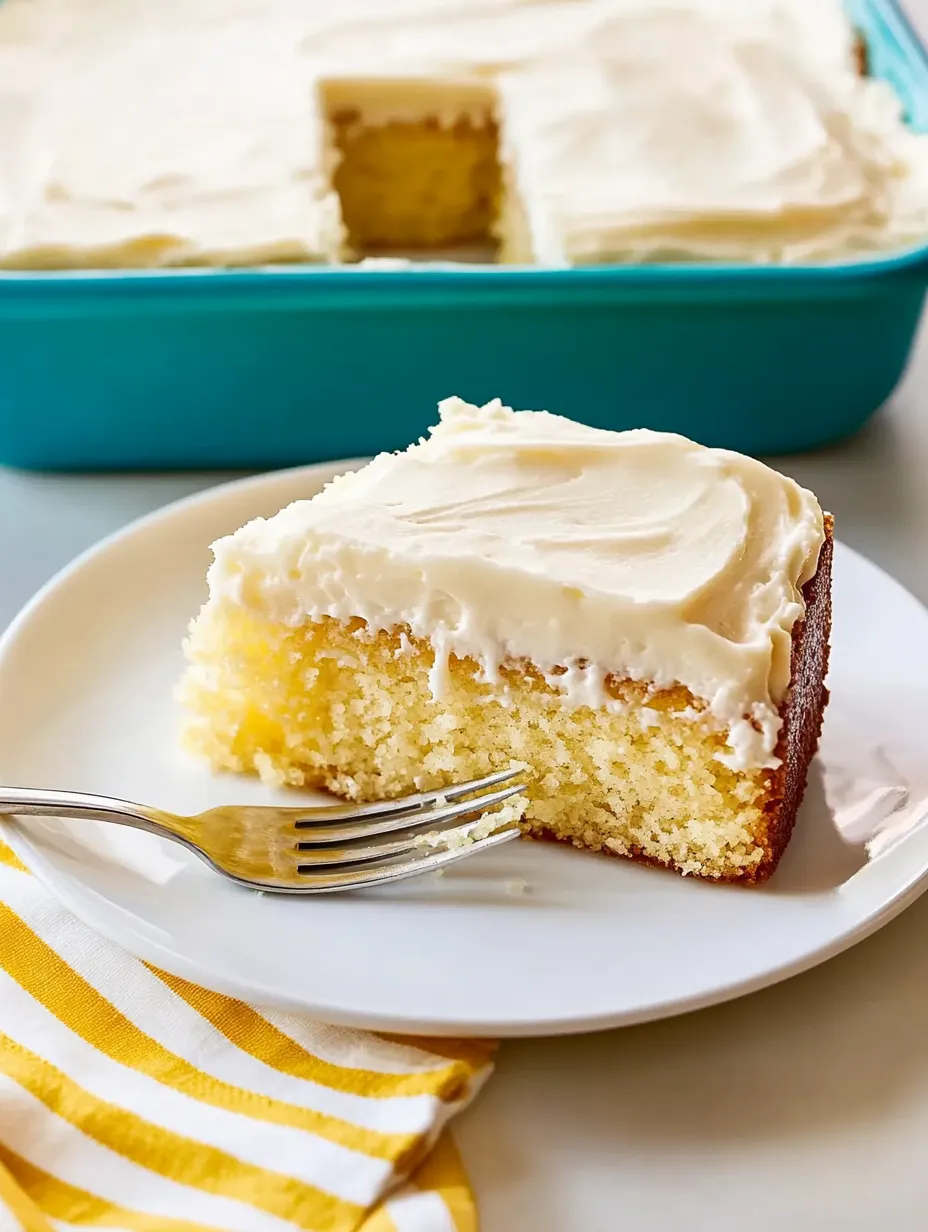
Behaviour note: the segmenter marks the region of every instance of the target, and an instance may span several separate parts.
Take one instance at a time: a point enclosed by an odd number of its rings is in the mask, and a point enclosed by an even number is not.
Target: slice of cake
[[[208,602],[192,625],[180,695],[187,711],[186,741],[216,767],[258,773],[271,782],[327,788],[349,799],[370,800],[443,786],[518,764],[529,767],[523,828],[529,833],[714,879],[762,880],[774,869],[789,840],[823,715],[830,618],[831,524],[812,494],[754,459],[647,430],[613,433],[541,412],[515,412],[495,402],[479,408],[451,398],[429,438],[336,480],[311,500],[298,501],[270,519],[256,519],[215,544]]]

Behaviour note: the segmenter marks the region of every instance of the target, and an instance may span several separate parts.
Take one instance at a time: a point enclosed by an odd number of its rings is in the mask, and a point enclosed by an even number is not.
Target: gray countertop
[[[822,968],[741,1001],[674,1021],[584,1038],[513,1043],[503,1049],[495,1078],[459,1124],[458,1138],[480,1198],[486,1232],[606,1232],[685,1228],[690,1232],[772,1232],[776,1229],[920,1232],[928,1223],[928,905],[928,895],[882,932]],[[923,333],[905,381],[891,402],[858,437],[815,455],[774,461],[812,489],[835,515],[839,538],[874,560],[928,604],[928,334]],[[156,507],[226,478],[220,475],[56,476],[0,472],[0,627],[61,566],[92,542]],[[928,0],[910,6],[928,30]]]

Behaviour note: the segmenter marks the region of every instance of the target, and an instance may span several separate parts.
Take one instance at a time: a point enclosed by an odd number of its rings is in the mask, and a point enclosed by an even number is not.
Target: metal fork
[[[369,804],[321,806],[222,806],[188,817],[110,797],[60,791],[0,787],[0,815],[39,815],[105,821],[138,829],[186,847],[219,873],[242,886],[276,893],[295,894],[328,893],[378,885],[428,873],[517,837],[521,831],[513,825],[471,838],[473,832],[486,829],[483,814],[525,790],[523,772],[508,770],[443,789]],[[463,843],[445,848],[423,845],[422,837],[436,831],[442,835],[453,829]],[[471,822],[464,821],[475,813],[482,815]]]

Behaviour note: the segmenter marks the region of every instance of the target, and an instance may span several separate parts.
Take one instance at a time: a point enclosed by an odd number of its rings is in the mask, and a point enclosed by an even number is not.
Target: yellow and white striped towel
[[[253,1008],[150,968],[93,933],[58,904],[0,841],[0,1232],[42,1232],[111,1229],[117,1232],[290,1232],[474,1232],[476,1216],[471,1193],[445,1125],[477,1092],[492,1066],[491,1042],[403,1040],[327,1026],[300,1017]]]

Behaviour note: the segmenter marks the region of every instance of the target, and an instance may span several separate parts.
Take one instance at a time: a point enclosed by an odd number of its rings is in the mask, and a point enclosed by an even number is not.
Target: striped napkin
[[[0,841],[0,1232],[42,1232],[111,1229],[117,1232],[293,1232],[474,1232],[478,1223],[470,1189],[445,1125],[475,1094],[491,1069],[493,1045],[482,1041],[409,1040],[335,1028],[289,1014],[255,1009],[151,968],[94,934],[58,904]]]

